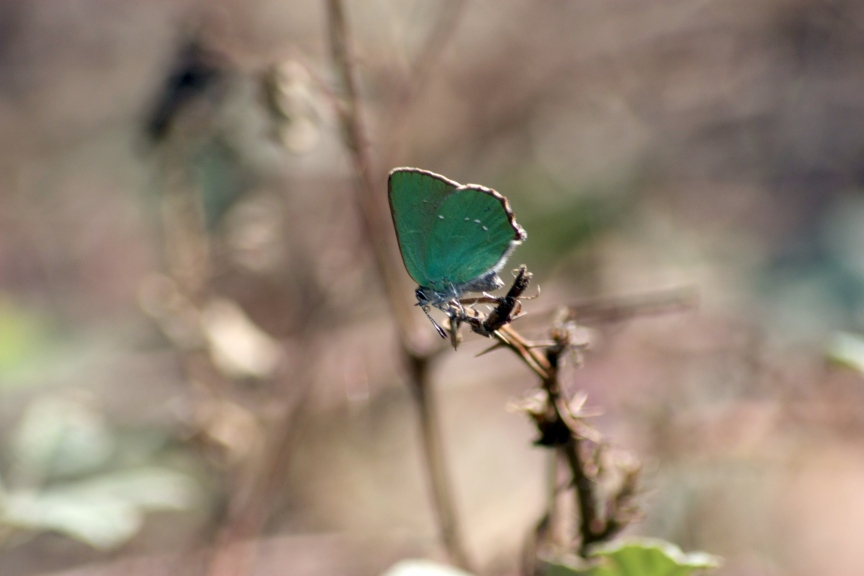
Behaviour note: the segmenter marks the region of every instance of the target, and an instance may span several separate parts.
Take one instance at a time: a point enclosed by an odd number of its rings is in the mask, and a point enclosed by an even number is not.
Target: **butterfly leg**
[[[484,291],[482,294],[483,297],[488,299],[494,302],[501,303],[504,299],[504,297],[500,297],[498,296],[492,295]]]
[[[422,306],[421,308],[426,315],[429,320],[433,325],[441,338],[446,338],[447,336],[445,331],[432,317],[429,312],[428,306]]]

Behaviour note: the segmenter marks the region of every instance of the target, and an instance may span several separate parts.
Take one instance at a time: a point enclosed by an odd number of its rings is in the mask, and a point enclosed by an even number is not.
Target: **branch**
[[[422,441],[442,539],[452,562],[462,568],[470,571],[470,564],[465,550],[447,473],[436,412],[428,377],[429,364],[433,353],[428,346],[420,346],[420,332],[414,329],[415,324],[413,308],[402,295],[411,292],[404,281],[405,275],[397,272],[386,234],[392,229],[391,222],[381,215],[385,213],[379,198],[372,170],[372,164],[353,63],[350,38],[343,3],[339,0],[326,0],[332,58],[345,91],[345,100],[338,110],[345,141],[350,152],[354,170],[356,195],[363,229],[372,249],[379,276],[383,280],[401,337],[403,359],[409,367],[410,384],[417,404],[420,420]]]

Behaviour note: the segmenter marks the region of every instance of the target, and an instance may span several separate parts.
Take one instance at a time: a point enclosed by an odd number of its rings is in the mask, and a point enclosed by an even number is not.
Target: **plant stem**
[[[345,94],[338,109],[345,143],[349,150],[355,178],[355,196],[359,208],[361,224],[374,256],[376,268],[384,284],[399,327],[403,332],[403,339],[411,336],[412,318],[412,308],[400,294],[404,294],[406,286],[396,271],[385,234],[391,228],[390,223],[383,215],[384,211],[375,193],[380,187],[375,184],[365,122],[359,96],[350,42],[349,30],[343,5],[340,0],[326,0],[331,54]]]
[[[563,396],[558,378],[560,355],[568,348],[564,338],[559,339],[552,345],[547,347],[545,357],[509,325],[503,327],[497,336],[500,342],[515,352],[541,379],[541,385],[546,394],[546,409],[541,430],[542,443],[556,448],[563,453],[569,466],[579,515],[580,555],[585,556],[589,546],[610,536],[613,532],[601,516],[597,491],[598,485],[588,472],[588,464],[583,456],[583,445],[586,441],[574,427],[575,419],[569,412],[568,400]]]
[[[438,412],[435,404],[434,391],[430,385],[428,376],[429,362],[416,357],[412,365],[412,389],[418,408],[421,430],[421,435],[437,516],[441,538],[453,563],[466,570],[470,570],[470,562],[465,549],[453,499],[441,441],[441,433],[437,416]]]
[[[345,141],[350,153],[354,170],[356,195],[362,226],[372,249],[379,276],[383,281],[401,336],[403,360],[409,368],[410,385],[417,405],[423,448],[442,540],[452,562],[463,569],[469,570],[470,566],[462,539],[445,463],[437,415],[428,376],[428,371],[432,353],[427,346],[420,346],[412,305],[401,295],[411,293],[402,275],[398,274],[386,234],[391,229],[390,222],[384,216],[383,203],[378,200],[367,136],[353,63],[349,31],[343,3],[339,0],[326,0],[331,53],[343,86],[344,100],[338,110]]]

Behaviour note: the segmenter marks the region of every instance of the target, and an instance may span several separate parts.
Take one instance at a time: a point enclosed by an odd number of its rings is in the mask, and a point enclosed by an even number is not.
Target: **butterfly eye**
[[[430,300],[426,292],[422,287],[418,287],[415,291],[415,296],[420,306],[425,306],[429,304]]]

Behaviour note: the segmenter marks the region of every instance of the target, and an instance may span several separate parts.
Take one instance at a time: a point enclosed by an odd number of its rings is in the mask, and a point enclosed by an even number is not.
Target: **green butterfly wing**
[[[388,180],[388,193],[391,212],[400,250],[407,272],[420,286],[429,286],[432,279],[428,276],[426,262],[428,250],[427,246],[435,223],[438,209],[447,197],[455,192],[459,184],[434,173],[414,168],[398,168],[391,171]]]
[[[493,190],[475,185],[467,185],[459,188],[444,199],[439,208],[426,247],[426,271],[433,284],[444,283],[431,286],[437,290],[446,289],[451,283],[458,286],[472,281],[489,272],[500,268],[513,248],[525,238],[525,233],[517,224],[505,198]]]
[[[455,286],[468,283],[489,272],[500,268],[513,248],[526,238],[524,230],[516,223],[506,199],[495,191],[478,185],[461,185],[435,173],[413,168],[397,168],[391,172],[388,181],[388,193],[392,216],[403,261],[410,276],[421,286],[444,292]]]

